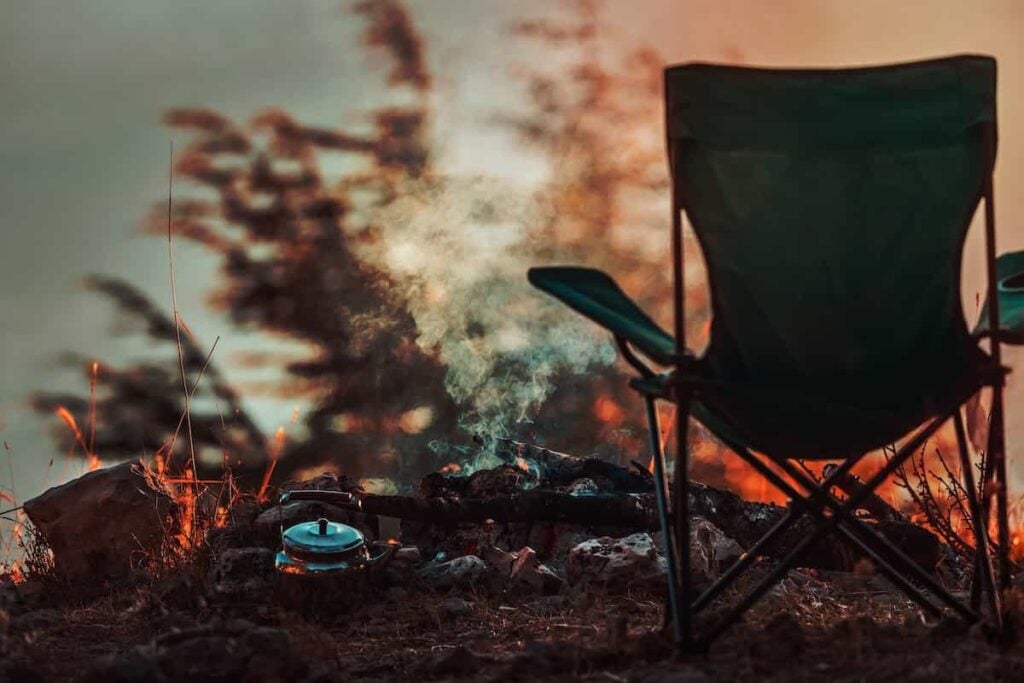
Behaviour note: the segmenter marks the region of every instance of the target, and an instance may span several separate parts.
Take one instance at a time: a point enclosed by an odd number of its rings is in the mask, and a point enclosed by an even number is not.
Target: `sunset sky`
[[[307,123],[329,125],[354,120],[380,96],[381,71],[358,45],[359,23],[338,0],[295,1],[119,0],[0,0],[0,405],[0,434],[13,453],[14,487],[21,498],[38,491],[53,447],[44,424],[24,407],[27,393],[41,389],[83,389],[80,376],[56,369],[56,356],[67,348],[121,363],[146,351],[139,339],[114,340],[110,305],[76,285],[84,275],[98,271],[129,279],[169,307],[166,243],[136,234],[144,210],[166,193],[169,131],[158,124],[162,110],[179,105],[206,105],[242,119],[269,105],[282,106]],[[999,60],[1001,137],[996,180],[999,250],[1024,249],[1024,26],[1024,2],[1012,0],[622,0],[608,0],[606,18],[625,44],[652,44],[671,62],[699,60],[778,66],[837,66],[899,61],[964,52],[990,53]],[[544,170],[486,118],[523,101],[520,83],[510,77],[511,65],[530,61],[531,54],[506,35],[508,22],[549,11],[553,2],[484,0],[409,0],[427,42],[429,63],[438,76],[436,125],[447,171],[500,174],[528,188]],[[212,259],[182,242],[176,252],[179,306],[193,331],[205,341],[223,335],[219,355],[266,342],[239,334],[203,303],[212,276]],[[1010,378],[1010,454],[1024,471],[1024,383]],[[965,299],[972,303],[981,285],[981,242],[975,229],[966,255]],[[290,408],[268,398],[249,401],[267,428],[287,418]],[[0,485],[10,487],[6,463],[0,462]],[[1012,350],[1006,361],[1024,364],[1024,354]]]

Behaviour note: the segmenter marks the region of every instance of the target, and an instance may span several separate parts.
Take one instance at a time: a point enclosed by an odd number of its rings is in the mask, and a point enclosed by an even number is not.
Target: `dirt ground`
[[[595,589],[576,589],[557,596],[527,596],[513,590],[480,587],[442,594],[403,586],[340,585],[327,592],[318,586],[229,599],[210,599],[188,574],[112,586],[85,602],[63,587],[47,587],[8,609],[0,621],[0,680],[172,681],[517,680],[672,681],[749,680],[811,681],[1024,680],[1024,646],[988,643],[983,629],[951,618],[928,622],[909,602],[874,578],[845,574],[822,575],[793,571],[769,596],[701,656],[679,657],[662,634],[662,598],[649,591],[614,595]]]

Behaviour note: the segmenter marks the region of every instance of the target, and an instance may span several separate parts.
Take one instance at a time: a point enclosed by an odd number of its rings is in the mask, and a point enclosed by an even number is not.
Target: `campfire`
[[[666,573],[651,474],[643,461],[620,465],[599,458],[581,457],[506,438],[475,444],[503,464],[470,472],[450,465],[424,477],[416,490],[405,494],[371,494],[348,476],[330,473],[248,494],[238,492],[230,478],[213,483],[163,475],[140,461],[97,469],[24,504],[36,534],[36,547],[51,553],[51,564],[8,576],[3,595],[14,632],[33,627],[32,615],[61,596],[75,605],[129,585],[138,614],[190,615],[190,620],[244,614],[247,621],[222,621],[159,636],[134,651],[95,660],[90,676],[100,680],[140,661],[161,672],[176,672],[175,654],[181,646],[231,648],[233,671],[250,671],[261,659],[248,643],[260,638],[278,639],[287,666],[311,672],[285,624],[297,619],[327,633],[346,631],[363,654],[341,667],[353,675],[374,670],[374,650],[406,629],[425,629],[411,621],[392,634],[377,618],[354,628],[351,614],[395,614],[401,625],[415,604],[437,616],[430,642],[484,620],[532,624],[545,639],[564,640],[578,650],[571,665],[554,653],[524,655],[506,647],[435,649],[395,661],[381,670],[421,671],[429,677],[453,675],[480,667],[494,672],[541,666],[560,671],[592,671],[609,665],[601,652],[630,652],[628,662],[658,661],[668,646],[659,634]],[[809,619],[833,611],[837,625],[870,640],[889,627],[845,618],[855,605],[921,629],[936,629],[915,619],[916,609],[873,573],[870,561],[832,540],[818,545],[781,586],[773,607],[753,617],[794,632],[801,653],[807,646]],[[748,500],[721,488],[693,483],[688,493],[695,521],[690,544],[693,581],[706,586],[786,513],[785,505]],[[966,554],[880,497],[871,497],[860,514],[950,585],[968,586],[972,566]],[[741,650],[754,667],[771,667],[776,647],[754,639]],[[771,552],[782,553],[804,533],[798,526]],[[838,482],[847,494],[860,485],[854,475]],[[596,651],[575,638],[599,633]],[[770,566],[772,554],[758,559]],[[269,617],[274,626],[258,626]]]

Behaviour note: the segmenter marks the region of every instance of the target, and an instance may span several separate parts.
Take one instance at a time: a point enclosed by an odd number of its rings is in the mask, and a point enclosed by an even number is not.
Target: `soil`
[[[662,596],[648,590],[614,595],[592,589],[570,589],[560,595],[542,597],[493,586],[438,593],[408,585],[345,585],[298,600],[294,594],[277,591],[227,600],[209,598],[200,578],[183,571],[156,581],[140,578],[109,587],[87,601],[68,586],[36,586],[0,619],[0,680],[266,680],[475,680],[713,681],[740,680],[819,681],[1024,680],[1024,645],[990,643],[983,628],[948,618],[936,622],[923,619],[919,610],[875,576],[794,571],[738,624],[726,632],[705,655],[680,657],[662,634]]]

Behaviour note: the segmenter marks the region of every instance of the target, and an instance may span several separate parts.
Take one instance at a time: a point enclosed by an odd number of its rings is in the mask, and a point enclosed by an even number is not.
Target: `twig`
[[[185,404],[185,416],[189,441],[190,461],[194,480],[198,481],[194,442],[190,413],[191,397],[185,370],[183,346],[181,342],[180,319],[176,297],[176,285],[173,252],[173,166],[174,154],[173,139],[170,143],[168,186],[167,223],[167,239],[172,308],[179,365]],[[198,484],[195,484],[194,494],[198,496]],[[171,446],[169,457],[173,454],[173,440]]]

